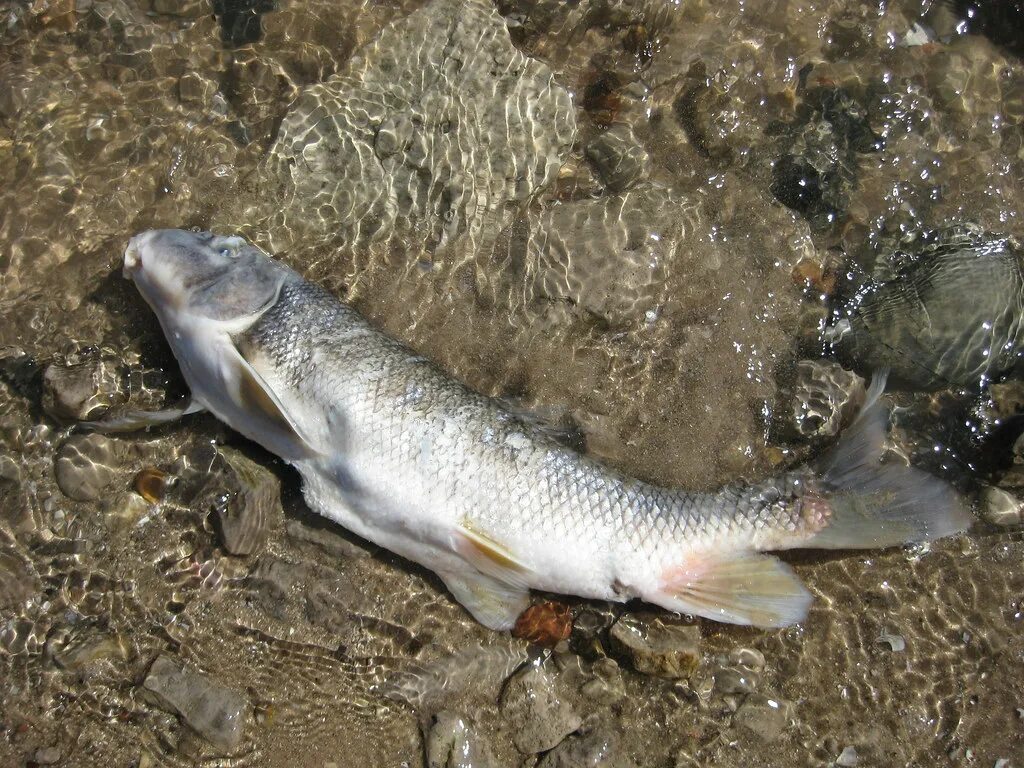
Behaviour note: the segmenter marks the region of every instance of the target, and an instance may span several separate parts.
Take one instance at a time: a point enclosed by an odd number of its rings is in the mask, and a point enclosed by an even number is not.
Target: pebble
[[[625,768],[633,763],[624,761],[618,750],[618,738],[614,732],[597,728],[586,732],[571,736],[545,755],[538,764],[537,768],[597,768],[601,766]]]
[[[737,729],[765,742],[770,742],[779,738],[787,724],[790,715],[791,705],[783,700],[754,693],[747,697],[733,717],[733,724]]]
[[[859,757],[856,749],[852,746],[846,746],[836,760],[836,765],[840,768],[855,768],[859,762]]]
[[[855,373],[845,370],[837,363],[820,360],[802,360],[797,363],[794,382],[790,387],[792,427],[800,438],[829,438],[838,434],[843,424],[849,422],[864,401],[865,393],[865,381]]]
[[[113,405],[121,403],[127,399],[124,393],[121,378],[117,370],[109,361],[91,360],[68,365],[54,363],[46,367],[43,374],[43,409],[50,415],[60,420],[81,421],[96,418]]]
[[[493,757],[486,743],[472,730],[470,721],[464,717],[448,711],[441,711],[432,717],[425,735],[427,768],[489,768],[494,762]]]
[[[120,468],[126,453],[122,444],[118,441],[100,434],[77,434],[71,436],[59,449],[55,463],[55,475],[58,487],[68,498],[78,501],[95,501],[101,498],[109,487],[117,481],[121,474]]]
[[[214,523],[220,538],[226,550],[234,556],[250,556],[261,548],[267,536],[269,527],[279,522],[283,517],[280,498],[280,484],[276,477],[267,469],[234,450],[222,446],[218,454],[225,471],[215,476],[211,489],[214,493]]]
[[[239,745],[248,722],[250,706],[244,695],[217,682],[206,675],[187,669],[168,656],[160,655],[153,663],[143,683],[144,688],[153,693],[161,704],[178,714],[186,724],[220,750],[229,752]]]
[[[518,618],[512,630],[513,637],[520,638],[542,646],[552,648],[562,641],[568,639],[572,631],[572,616],[568,605],[554,601],[548,601],[529,606]]]
[[[558,745],[565,737],[578,729],[583,720],[572,706],[558,692],[555,677],[544,667],[535,664],[527,667],[512,677],[507,684],[501,698],[501,714],[512,732],[512,740],[518,750],[525,754],[533,754],[546,751]]]
[[[609,638],[613,652],[627,660],[636,671],[670,679],[688,677],[696,668],[700,660],[700,631],[698,626],[680,620],[654,614],[637,613],[622,616],[611,628]]]
[[[49,746],[51,747],[39,748],[33,753],[32,760],[36,765],[52,765],[58,763],[62,756],[62,750],[57,746]]]
[[[580,688],[581,695],[599,706],[613,705],[622,699],[625,695],[625,687],[621,671],[614,659],[604,657],[595,661],[591,668],[592,677],[582,684]]]
[[[1003,489],[989,486],[982,491],[982,515],[987,522],[1003,527],[1017,526],[1024,523],[1024,502],[1012,493]]]
[[[632,186],[641,179],[649,178],[651,174],[651,161],[646,151],[638,140],[631,126],[620,122],[599,135],[586,146],[585,154],[604,184],[611,192],[620,192]]]
[[[892,652],[899,652],[905,650],[906,644],[905,638],[901,635],[892,633],[884,629],[876,639],[877,643],[887,644]]]
[[[715,673],[715,690],[724,694],[745,694],[753,692],[757,684],[757,677],[748,672],[743,672],[730,668],[724,668]]]
[[[127,651],[123,643],[116,637],[106,634],[93,637],[72,638],[53,654],[54,661],[59,668],[76,673],[82,672],[86,667],[97,661],[123,659],[127,658]]]

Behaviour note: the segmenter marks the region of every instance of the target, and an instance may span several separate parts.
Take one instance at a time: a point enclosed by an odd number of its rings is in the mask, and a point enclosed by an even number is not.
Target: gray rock
[[[667,616],[640,613],[624,615],[611,627],[609,637],[613,651],[627,660],[638,672],[668,678],[680,678],[689,676],[696,668],[700,660],[700,627]]]
[[[62,752],[59,746],[52,746],[38,749],[33,753],[32,760],[36,765],[52,765],[58,763],[62,756]]]
[[[252,554],[261,548],[267,536],[269,528],[280,523],[283,517],[281,505],[279,480],[268,469],[252,461],[237,451],[224,447],[219,450],[219,463],[225,469],[211,480],[210,488],[214,497],[214,525],[226,550],[233,555],[244,556]]]
[[[828,438],[838,434],[842,425],[850,420],[864,400],[865,392],[864,380],[855,373],[845,370],[837,363],[824,360],[803,360],[797,363],[794,382],[790,393],[792,421],[796,434],[804,438]]]
[[[220,750],[229,752],[239,745],[250,716],[250,705],[245,696],[216,682],[207,676],[187,669],[169,657],[161,655],[154,661],[142,686],[152,692],[163,706],[178,714],[186,724]]]
[[[854,746],[846,746],[837,758],[835,764],[841,768],[855,768],[859,763],[859,756]]]
[[[590,671],[592,676],[581,685],[580,692],[586,699],[600,706],[605,706],[615,704],[625,696],[625,688],[621,671],[615,660],[606,657],[596,660],[592,665]]]
[[[130,451],[123,442],[98,434],[73,434],[59,449],[55,462],[55,475],[58,487],[68,498],[78,501],[94,501],[100,499],[114,483],[125,480],[127,471],[125,465]]]
[[[53,659],[59,668],[76,673],[81,673],[89,666],[97,662],[117,660],[124,660],[127,656],[127,651],[122,640],[110,634],[91,635],[82,633],[73,635],[65,640],[61,646],[53,650]]]
[[[982,491],[982,502],[981,512],[984,519],[989,522],[1002,527],[1018,526],[1024,523],[1024,502],[1014,494],[1000,488],[989,486]]]
[[[593,139],[587,146],[585,153],[604,185],[612,192],[621,192],[642,180],[648,179],[651,174],[651,163],[649,155],[637,139],[631,125],[621,123],[613,126]]]
[[[554,676],[544,667],[532,664],[509,679],[501,698],[501,714],[512,732],[512,739],[516,747],[525,754],[534,754],[551,749],[581,726],[582,720],[572,705],[567,702],[559,690]]]
[[[598,728],[575,735],[569,737],[543,757],[537,768],[596,768],[600,766],[626,768],[634,764],[624,760],[618,749],[618,737],[614,732]]]
[[[41,584],[31,564],[15,547],[5,544],[0,544],[0,610],[14,610],[41,590]]]
[[[480,0],[436,0],[383,29],[377,38],[354,56],[342,72],[302,91],[283,121],[265,167],[265,181],[282,189],[274,194],[281,220],[269,229],[307,243],[317,235],[359,247],[403,233],[432,253],[461,240],[468,252],[484,251],[510,216],[507,204],[524,201],[553,180],[575,137],[575,113],[570,96],[544,64],[523,55],[511,42],[505,22],[490,3]]]
[[[731,668],[719,669],[715,674],[715,691],[724,694],[747,694],[754,691],[758,682],[757,676],[748,671],[742,671]]]
[[[533,274],[532,290],[535,296],[558,301],[563,301],[617,325],[640,325],[665,302],[665,270],[673,261],[682,236],[679,210],[684,204],[663,187],[644,184],[619,196],[583,200],[550,207],[532,218],[527,249],[527,275]]]
[[[766,661],[764,655],[758,650],[754,648],[744,647],[740,647],[730,651],[728,657],[730,663],[737,665],[758,673],[764,669]]]
[[[44,410],[53,417],[64,420],[81,421],[96,418],[112,406],[125,402],[127,398],[123,384],[123,377],[117,366],[109,360],[98,359],[72,364],[52,363],[43,372],[43,397],[42,402]]]
[[[733,725],[740,731],[761,741],[770,742],[779,738],[787,725],[791,712],[791,705],[783,700],[754,693],[747,697],[733,717]]]
[[[448,711],[441,711],[434,716],[425,735],[427,768],[489,768],[494,762],[491,752],[487,744],[473,731],[471,721],[467,718]]]

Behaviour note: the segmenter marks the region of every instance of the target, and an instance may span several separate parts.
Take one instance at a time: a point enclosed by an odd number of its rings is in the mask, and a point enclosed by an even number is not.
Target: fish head
[[[146,231],[131,238],[124,254],[124,275],[135,283],[144,298],[157,314],[166,330],[179,326],[185,318],[242,327],[252,322],[277,299],[286,270],[262,251],[239,236],[220,236],[212,233],[172,229]]]
[[[288,461],[318,454],[319,449],[312,446],[308,431],[299,426],[281,397],[267,381],[257,355],[240,347],[238,341],[278,300],[283,284],[297,275],[240,237],[173,229],[146,231],[130,239],[124,255],[124,275],[133,281],[155,313],[191,391],[194,404],[209,411],[235,429]]]

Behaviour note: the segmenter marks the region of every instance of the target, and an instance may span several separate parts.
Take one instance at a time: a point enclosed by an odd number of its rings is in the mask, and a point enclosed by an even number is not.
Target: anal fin
[[[671,610],[697,615],[721,622],[772,628],[788,626],[803,620],[814,598],[787,564],[772,556],[745,551],[709,555],[694,555],[682,566],[668,570],[663,576],[659,590],[641,595],[644,599]]]
[[[529,603],[529,593],[526,588],[510,585],[488,575],[468,570],[464,573],[442,572],[438,573],[454,597],[479,623],[493,630],[507,630],[514,626],[516,620]]]

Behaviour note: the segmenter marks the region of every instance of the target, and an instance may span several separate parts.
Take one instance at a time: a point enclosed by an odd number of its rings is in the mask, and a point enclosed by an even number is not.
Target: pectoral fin
[[[296,424],[295,420],[289,416],[285,407],[270,386],[237,346],[231,346],[235,353],[234,359],[230,361],[233,367],[232,373],[237,387],[236,394],[239,405],[245,411],[260,421],[262,427],[272,430],[275,434],[275,442],[282,443],[287,452],[275,451],[286,457],[306,457],[315,455],[319,452]]]
[[[506,630],[513,627],[517,618],[529,604],[529,593],[526,588],[510,585],[485,574],[468,570],[463,573],[442,572],[438,574],[442,579],[456,600],[482,625],[495,630]]]

